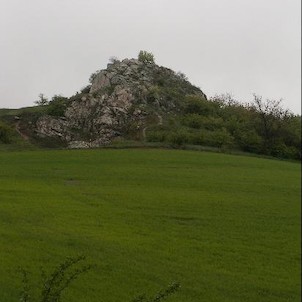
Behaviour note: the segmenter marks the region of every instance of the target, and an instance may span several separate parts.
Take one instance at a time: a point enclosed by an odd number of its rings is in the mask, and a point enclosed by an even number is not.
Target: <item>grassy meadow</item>
[[[181,290],[169,300],[177,302],[227,301],[232,302],[273,301],[300,301],[300,165],[296,163],[259,158],[193,151],[140,149],[116,150],[101,150],[79,150],[0,152],[0,301],[7,302],[18,301],[21,283],[17,270],[21,266],[32,272],[30,278],[33,287],[37,288],[40,278],[40,266],[49,272],[67,256],[86,255],[89,263],[96,265],[92,270],[75,281],[64,295],[64,302],[126,302],[141,293],[154,293],[174,281],[180,282]]]

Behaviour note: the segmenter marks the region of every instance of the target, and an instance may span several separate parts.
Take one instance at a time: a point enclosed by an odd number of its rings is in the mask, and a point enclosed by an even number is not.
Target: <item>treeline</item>
[[[243,104],[236,101],[229,95],[221,95],[207,100],[201,97],[195,96],[187,96],[181,110],[181,113],[170,117],[166,123],[149,129],[147,136],[148,141],[166,142],[177,146],[185,144],[208,146],[225,149],[234,149],[248,152],[289,159],[301,159],[301,116],[295,115],[281,107],[281,101],[269,100],[263,100],[261,96],[254,95],[254,100],[252,104]]]

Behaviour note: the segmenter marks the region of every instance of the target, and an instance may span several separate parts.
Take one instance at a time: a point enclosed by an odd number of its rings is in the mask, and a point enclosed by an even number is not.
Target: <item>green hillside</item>
[[[177,302],[224,301],[236,302],[273,301],[300,301],[300,164],[248,157],[191,151],[148,150],[108,150],[0,152],[0,191],[0,301],[17,302],[21,284],[17,269],[21,266],[32,272],[30,278],[33,288],[39,287],[40,266],[49,271],[66,257],[84,254],[95,267],[91,271],[74,282],[64,296],[64,301],[106,302],[129,301],[139,293],[154,293],[172,281],[179,281],[182,289],[170,299]]]

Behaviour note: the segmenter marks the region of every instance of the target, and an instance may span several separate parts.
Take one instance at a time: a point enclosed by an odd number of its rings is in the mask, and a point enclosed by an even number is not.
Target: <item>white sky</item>
[[[228,92],[241,101],[251,101],[253,92],[266,98],[283,99],[283,106],[299,114],[301,110],[301,0],[130,0],[0,0],[0,107],[16,108],[33,105],[40,92],[51,98],[55,93],[70,96],[88,84],[88,79],[91,73],[98,69],[105,69],[110,57],[115,56],[121,59],[136,57],[140,49],[150,51],[154,54],[157,63],[175,70],[184,72],[192,83],[198,86],[209,96]]]

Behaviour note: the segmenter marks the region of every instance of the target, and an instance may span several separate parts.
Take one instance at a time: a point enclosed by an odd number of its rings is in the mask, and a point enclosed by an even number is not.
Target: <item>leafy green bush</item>
[[[210,116],[202,116],[198,114],[188,114],[184,116],[183,120],[183,124],[191,128],[197,129],[201,129],[212,130],[221,129],[224,125],[222,118],[217,118]]]
[[[146,136],[147,141],[152,142],[163,142],[167,141],[167,137],[168,133],[165,131],[155,130],[151,130],[153,131],[147,131]]]
[[[147,101],[150,103],[152,103],[159,100],[161,95],[162,94],[161,89],[159,86],[155,85],[153,86],[151,86],[148,91],[147,97]]]
[[[291,146],[299,150],[300,150],[301,146],[301,117],[299,116],[292,115],[287,117],[287,118],[283,120],[282,128],[280,130],[284,142],[287,146]]]
[[[49,105],[47,109],[47,114],[54,116],[63,116],[68,104],[68,98],[64,97],[60,95],[55,95],[49,103]]]
[[[167,79],[163,76],[164,77],[158,76],[160,77],[157,77],[154,84],[148,92],[147,96],[147,100],[149,103],[158,102],[161,106],[167,110],[175,111],[179,112],[179,109],[183,106],[184,92],[182,89],[182,87],[177,85],[177,82],[175,85],[171,85],[166,83]]]
[[[216,113],[217,109],[217,105],[199,96],[191,95],[192,96],[187,96],[185,99],[185,113],[190,114],[209,115],[213,115]]]
[[[302,156],[301,155],[295,147],[291,146],[287,146],[284,142],[280,141],[274,144],[271,149],[271,155],[275,157],[281,158],[292,159],[298,159]]]
[[[235,140],[240,148],[244,151],[258,153],[260,152],[262,143],[262,139],[255,130],[256,129],[237,128],[234,132],[234,136]]]
[[[187,126],[191,128],[198,129],[202,128],[204,123],[204,117],[199,115],[200,114],[192,113],[190,114],[186,114],[183,119],[182,122],[185,126]]]
[[[1,121],[0,122],[0,142],[3,143],[8,144],[12,142],[13,131],[11,127],[5,123]]]
[[[204,131],[198,131],[194,133],[191,133],[190,137],[189,135],[189,144],[196,145],[205,145],[206,139],[206,135]]]
[[[210,131],[205,132],[205,143],[206,145],[220,148],[225,147],[229,147],[233,146],[234,142],[234,139],[228,131],[224,128],[220,129],[222,130]]]
[[[139,53],[138,58],[139,61],[145,63],[154,64],[154,55],[150,52],[145,51],[141,50]]]
[[[184,130],[181,129],[175,132],[171,132],[167,137],[168,142],[172,144],[173,145],[180,146],[185,144],[189,142],[189,133]]]

